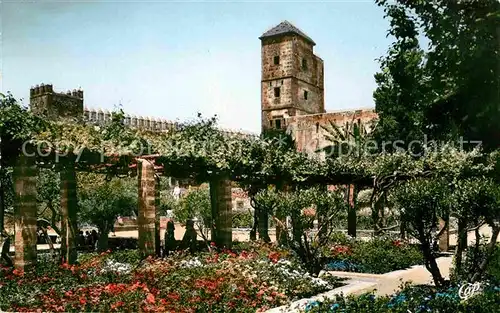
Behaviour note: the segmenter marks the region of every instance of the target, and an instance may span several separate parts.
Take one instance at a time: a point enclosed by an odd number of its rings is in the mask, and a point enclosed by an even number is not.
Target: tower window
[[[280,87],[275,87],[274,90],[274,96],[276,97],[280,97]]]
[[[275,122],[275,128],[277,129],[281,129],[281,121],[280,119],[276,119]]]
[[[274,64],[277,65],[279,65],[280,61],[280,57],[278,56],[274,56],[273,61],[274,59]]]
[[[308,91],[306,90],[304,90],[304,94],[302,95],[304,95],[304,99],[307,100],[308,98]]]
[[[302,59],[302,68],[303,70],[307,70],[308,66],[307,65],[307,61],[304,57],[304,59]]]

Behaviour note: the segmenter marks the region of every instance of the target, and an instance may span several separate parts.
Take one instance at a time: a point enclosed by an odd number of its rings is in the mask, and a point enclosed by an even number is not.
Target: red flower
[[[331,249],[332,254],[335,255],[340,255],[338,254],[346,255],[344,254],[350,255],[352,252],[350,247],[348,246],[338,245]]]
[[[24,271],[19,269],[14,269],[12,273],[14,274],[12,275],[18,276],[22,276],[24,275]]]
[[[80,300],[80,304],[85,305],[87,303],[86,299],[82,298],[80,298],[79,302]]]
[[[394,240],[393,243],[394,246],[399,247],[403,245],[401,244],[403,244],[401,240]]]
[[[166,296],[170,299],[173,300],[178,300],[180,299],[180,295],[178,293],[172,292],[174,293],[170,293]]]
[[[277,263],[280,257],[280,256],[279,252],[271,252],[268,256],[268,257],[273,263]]]
[[[216,243],[215,242],[211,242],[210,245],[210,246],[215,247],[216,245]]]
[[[147,302],[153,304],[155,303],[155,296],[151,293],[149,293],[146,298]]]
[[[111,310],[113,310],[120,307],[124,305],[124,302],[123,301],[119,301],[111,305]]]

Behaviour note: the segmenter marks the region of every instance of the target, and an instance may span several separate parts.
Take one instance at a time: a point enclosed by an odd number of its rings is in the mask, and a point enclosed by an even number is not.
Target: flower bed
[[[253,312],[281,305],[293,300],[306,297],[332,289],[341,285],[336,278],[314,278],[307,274],[291,256],[284,251],[262,247],[255,249],[236,252],[228,251],[209,253],[201,253],[195,256],[179,254],[165,260],[147,259],[141,262],[135,251],[123,251],[110,253],[82,255],[79,266],[59,266],[46,262],[40,262],[35,273],[23,273],[9,269],[2,269],[0,273],[0,309],[5,311],[32,311],[73,312],[87,311],[176,312]]]
[[[366,294],[356,297],[352,296],[348,297],[337,296],[336,299],[322,302],[318,302],[314,301],[307,304],[304,312],[312,313],[343,312],[347,313],[351,312],[376,313],[421,313],[425,312],[454,313],[485,312],[500,312],[500,287],[489,284],[484,287],[482,291],[466,300],[461,300],[458,293],[459,287],[456,286],[441,290],[436,290],[427,286],[406,287],[401,291],[389,297],[376,297],[371,294]]]
[[[326,248],[325,254],[328,260],[325,269],[335,271],[361,272],[366,273],[380,274],[407,268],[414,265],[422,264],[423,259],[418,247],[412,246],[402,241],[385,238],[374,238],[369,241],[362,241],[350,239],[342,235],[338,235],[334,240],[335,244]]]

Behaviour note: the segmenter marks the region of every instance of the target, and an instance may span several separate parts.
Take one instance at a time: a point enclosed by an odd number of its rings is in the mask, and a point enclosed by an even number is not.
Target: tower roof
[[[280,36],[288,34],[294,34],[300,36],[304,39],[309,42],[313,45],[315,45],[315,43],[312,39],[299,29],[289,22],[290,21],[285,20],[276,26],[270,29],[260,36],[259,39],[263,40],[262,39],[276,36]]]

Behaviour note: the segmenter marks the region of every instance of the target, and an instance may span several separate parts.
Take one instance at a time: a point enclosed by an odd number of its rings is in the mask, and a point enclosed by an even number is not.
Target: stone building
[[[84,106],[83,90],[80,89],[66,92],[56,92],[51,84],[41,84],[30,88],[30,108],[35,114],[40,115],[52,120],[64,118],[70,118],[84,121],[89,124],[100,125],[102,126],[112,121],[113,112],[105,109],[99,109],[89,108]],[[161,118],[131,115],[126,113],[123,121],[126,126],[133,128],[137,128],[157,132],[170,131],[179,127],[179,123],[169,120]],[[223,133],[229,136],[250,137],[257,137],[257,134],[240,130],[225,129],[219,128]]]
[[[295,140],[298,150],[312,154],[329,144],[325,137],[325,131],[321,126],[328,126],[331,122],[342,128],[349,128],[354,123],[362,124],[369,131],[372,123],[378,116],[373,109],[358,109],[350,111],[326,112],[324,104],[324,83],[323,60],[314,54],[315,42],[302,31],[287,21],[283,21],[260,36],[262,65],[261,92],[262,131],[273,129],[287,130]]]
[[[54,92],[52,84],[42,84],[31,88],[30,91],[30,107],[33,112],[38,115],[44,116],[51,119],[83,117],[83,93],[82,89],[70,91],[63,93]]]

